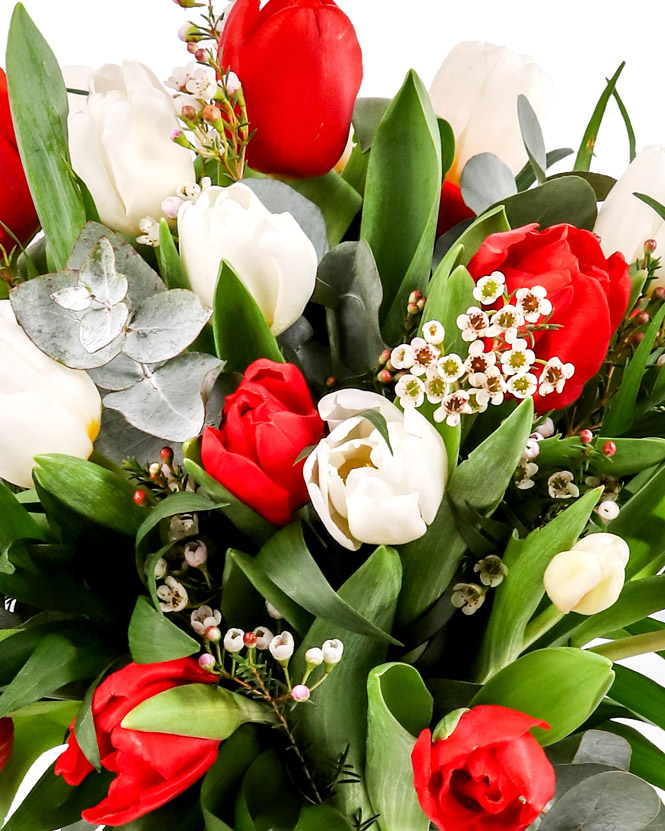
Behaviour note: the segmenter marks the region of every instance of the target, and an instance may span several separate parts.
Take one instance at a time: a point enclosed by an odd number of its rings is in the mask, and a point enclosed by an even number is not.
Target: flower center
[[[355,469],[366,468],[377,468],[370,459],[372,447],[368,445],[361,445],[354,454],[346,458],[344,462],[338,469],[338,473],[345,484],[351,471]]]

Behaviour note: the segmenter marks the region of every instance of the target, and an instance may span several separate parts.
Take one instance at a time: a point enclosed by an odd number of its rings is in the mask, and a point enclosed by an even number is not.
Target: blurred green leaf
[[[432,698],[416,669],[408,664],[391,663],[378,666],[370,672],[367,682],[368,703],[366,780],[369,797],[374,810],[380,815],[377,822],[381,831],[396,831],[401,828],[413,831],[429,831],[429,820],[420,807],[413,783],[413,770],[411,755],[415,741],[420,732],[430,726],[433,710]]]
[[[71,165],[67,137],[67,121],[68,105],[66,89],[57,60],[21,3],[15,7],[10,26],[6,59],[9,93],[14,127],[25,173],[40,221],[47,237],[49,256],[57,270],[64,268],[78,236],[86,221],[86,212],[80,192],[70,174]]]
[[[630,772],[650,782],[656,787],[665,789],[665,754],[662,749],[654,744],[632,727],[615,721],[611,721],[601,725],[603,729],[606,729],[624,738],[630,743],[632,750],[630,765]]]
[[[250,292],[227,261],[223,260],[220,267],[214,298],[214,313],[212,321],[216,350],[219,358],[226,361],[226,372],[244,372],[253,361],[259,358],[266,358],[279,363],[284,361],[274,336],[271,332],[264,316]]]
[[[416,73],[410,70],[401,89],[386,111],[376,131],[372,147],[367,175],[360,237],[368,242],[374,255],[382,282],[384,299],[381,312],[382,331],[386,342],[398,342],[405,318],[408,296],[414,290],[424,291],[429,278],[438,216],[441,185],[441,143],[438,125],[426,90]]]
[[[130,621],[128,633],[129,643],[132,658],[136,663],[143,664],[174,660],[196,654],[201,648],[201,644],[196,640],[180,629],[152,605],[148,598],[142,596],[137,599],[136,605]]]
[[[626,63],[622,62],[613,76],[607,83],[607,85],[598,102],[585,131],[574,165],[575,170],[588,171],[594,154],[594,150],[597,139],[598,132],[604,116],[607,105],[615,87],[617,81]]]
[[[611,662],[597,654],[573,648],[541,649],[522,656],[492,677],[473,698],[472,705],[487,704],[501,705],[523,712],[548,723],[551,729],[533,728],[532,733],[542,745],[552,744],[576,730],[595,710],[611,686],[614,676]]]
[[[176,247],[174,239],[166,219],[162,218],[160,222],[160,230],[159,245],[156,250],[161,275],[167,289],[192,289],[188,278],[183,264]]]
[[[333,170],[323,176],[291,182],[291,187],[314,204],[321,210],[325,222],[328,242],[331,248],[335,246],[341,241],[352,222],[362,207],[362,198],[352,185],[348,183],[338,173]]]

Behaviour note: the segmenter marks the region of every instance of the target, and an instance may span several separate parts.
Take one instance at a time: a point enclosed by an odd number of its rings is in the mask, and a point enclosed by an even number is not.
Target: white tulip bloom
[[[614,604],[620,596],[625,580],[625,568],[630,556],[629,547],[623,539],[611,533],[596,533],[579,540],[570,551],[561,552],[551,560],[544,574],[545,589],[552,603],[563,613],[574,612],[586,615],[592,615],[605,610]]]
[[[437,72],[429,92],[436,115],[449,121],[454,133],[456,144],[454,165],[446,177],[458,185],[463,166],[472,156],[485,152],[493,152],[516,174],[528,160],[521,136],[517,112],[517,97],[524,93],[541,121],[547,112],[551,103],[552,87],[551,81],[531,57],[518,55],[506,48],[483,42],[462,42],[452,49]]]
[[[33,456],[47,453],[62,453],[84,459],[89,457],[100,428],[102,407],[100,396],[95,385],[86,372],[65,367],[38,349],[17,323],[9,300],[1,300],[0,305],[0,478],[23,487],[32,487]]]
[[[179,187],[195,178],[192,155],[190,151],[174,143],[171,137],[178,125],[173,99],[149,68],[138,62],[126,60],[121,67],[110,63],[88,75],[86,86],[82,85],[81,68],[66,69],[65,73],[68,83],[73,79],[75,88],[89,89],[89,96],[70,96],[69,144],[73,168],[86,184],[96,204],[102,223],[113,229],[134,236],[138,234],[140,221],[147,216],[160,217],[162,200],[176,193]]]
[[[617,251],[621,252],[629,264],[644,258],[644,243],[651,238],[658,244],[654,256],[661,256],[665,247],[665,221],[649,206],[632,194],[636,192],[644,193],[661,203],[665,202],[665,147],[651,146],[641,151],[612,188],[601,208],[593,232],[600,236],[603,253],[608,257]],[[660,268],[652,287],[665,283],[665,275]]]
[[[224,258],[230,263],[261,309],[273,334],[279,335],[300,317],[314,290],[317,267],[317,255],[312,243],[290,213],[272,214],[246,184],[235,183],[227,188],[213,186],[204,191],[195,203],[186,201],[178,212],[178,229],[181,255],[193,289],[205,304],[212,306],[220,263]]]
[[[403,412],[379,394],[355,389],[346,389],[326,396],[319,403],[320,416],[330,425],[331,433],[320,442],[306,461],[303,472],[313,506],[331,536],[347,549],[356,550],[364,543],[392,545],[406,543],[422,536],[435,517],[443,497],[447,474],[447,456],[443,441],[434,427],[413,407]],[[379,432],[369,421],[357,414],[367,410],[376,410],[386,421],[392,452]]]

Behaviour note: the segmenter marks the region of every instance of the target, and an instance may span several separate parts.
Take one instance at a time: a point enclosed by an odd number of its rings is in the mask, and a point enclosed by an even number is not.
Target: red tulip
[[[445,180],[442,187],[437,228],[437,238],[459,223],[467,219],[475,218],[476,214],[467,206],[462,197],[460,188],[452,182]]]
[[[332,0],[270,0],[261,10],[259,0],[236,0],[224,28],[220,44],[222,68],[236,72],[242,84],[251,128],[257,131],[247,147],[248,163],[257,170],[301,178],[313,177],[327,173],[339,160],[346,146],[354,104],[362,79],[362,55],[355,31],[349,19]]]
[[[3,769],[9,760],[12,751],[14,738],[14,724],[11,718],[2,718],[0,721],[0,771]]]
[[[0,222],[7,226],[22,243],[28,242],[38,229],[39,224],[20,158],[10,111],[5,72],[0,68]],[[14,248],[15,242],[0,224],[0,245],[8,252]]]

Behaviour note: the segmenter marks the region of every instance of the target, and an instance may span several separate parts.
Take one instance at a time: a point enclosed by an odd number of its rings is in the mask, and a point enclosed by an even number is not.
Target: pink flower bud
[[[218,643],[222,637],[220,629],[216,626],[209,626],[205,631],[205,636],[207,640],[213,643]]]
[[[579,434],[580,441],[584,444],[588,444],[592,441],[593,437],[592,431],[588,429],[583,429]]]
[[[200,568],[207,562],[207,547],[202,541],[198,540],[187,543],[184,550],[184,557],[188,565],[194,568]]]
[[[310,696],[310,692],[309,688],[305,685],[300,684],[293,687],[291,691],[291,696],[295,702],[303,702],[308,700]]]
[[[602,447],[602,451],[605,456],[610,457],[616,453],[617,449],[616,445],[613,441],[609,440],[604,443]]]
[[[208,653],[204,653],[199,657],[198,662],[200,667],[204,669],[210,670],[214,667],[216,662],[214,657]]]
[[[179,197],[175,196],[171,196],[164,199],[161,205],[162,213],[169,219],[173,219],[177,218],[178,212],[180,207],[183,203],[183,200]]]
[[[254,632],[245,632],[243,639],[244,645],[249,648],[256,648],[258,642],[258,638]]]

